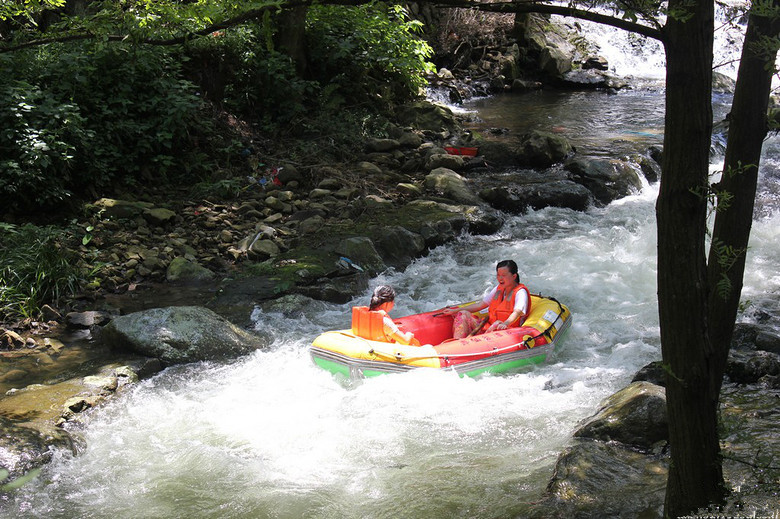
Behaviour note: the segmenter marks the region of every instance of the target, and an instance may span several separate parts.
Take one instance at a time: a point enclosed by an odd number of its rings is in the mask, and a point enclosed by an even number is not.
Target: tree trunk
[[[732,337],[742,288],[747,248],[752,224],[759,165],[763,141],[768,131],[767,111],[777,47],[769,49],[766,42],[780,35],[780,20],[750,14],[748,23],[731,111],[727,146],[724,162],[724,172],[717,191],[731,195],[731,199],[722,204],[720,195],[713,232],[713,242],[708,259],[709,279],[711,290],[709,305],[710,334],[715,353],[710,375],[713,392],[719,394]],[[729,246],[734,252],[734,257],[720,251]],[[723,288],[716,286],[723,280],[729,280]],[[779,7],[780,1],[774,0],[774,5]]]
[[[298,77],[304,78],[307,68],[307,62],[305,32],[305,24],[308,11],[308,6],[299,6],[284,10],[277,15],[276,19],[277,29],[275,39],[275,43],[279,51],[287,55],[293,60]]]
[[[668,517],[679,517],[711,503],[721,503],[724,496],[717,430],[717,394],[713,394],[708,375],[712,352],[708,337],[707,312],[708,288],[705,243],[709,155],[712,125],[711,88],[713,53],[714,9],[712,0],[671,0],[669,6],[670,16],[664,30],[667,63],[665,133],[661,185],[656,207],[658,232],[658,294],[663,361],[667,370],[666,386],[671,457],[664,514]]]

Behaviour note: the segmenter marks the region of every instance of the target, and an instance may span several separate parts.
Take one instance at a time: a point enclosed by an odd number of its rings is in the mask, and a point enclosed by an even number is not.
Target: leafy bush
[[[33,318],[39,314],[42,305],[48,303],[57,303],[63,298],[76,293],[84,274],[78,266],[76,255],[68,249],[64,243],[71,237],[61,229],[53,227],[38,227],[30,224],[19,226],[0,224],[0,319],[4,320],[14,318]]]
[[[307,34],[312,72],[324,84],[337,84],[344,95],[359,94],[366,97],[373,97],[371,93],[378,93],[388,101],[398,98],[403,100],[419,94],[419,89],[425,85],[424,73],[435,71],[433,65],[427,61],[432,55],[431,46],[415,35],[421,30],[422,24],[408,18],[405,9],[397,5],[369,4],[364,6],[349,8],[330,6],[314,6],[310,9]]]
[[[29,207],[50,208],[66,200],[71,194],[71,174],[75,149],[90,139],[94,134],[84,128],[84,121],[76,106],[70,103],[60,103],[53,95],[23,81],[18,81],[0,85],[0,194],[12,209],[18,207]]]
[[[11,72],[0,79],[0,121],[3,129],[0,135],[0,194],[11,201],[10,210],[27,212],[38,209],[49,209],[72,193],[81,194],[103,192],[111,188],[184,175],[198,168],[201,157],[193,155],[193,138],[211,123],[197,111],[201,104],[192,84],[180,78],[179,64],[164,51],[117,44],[108,46],[71,44],[67,46],[52,46],[3,58],[2,65]]]

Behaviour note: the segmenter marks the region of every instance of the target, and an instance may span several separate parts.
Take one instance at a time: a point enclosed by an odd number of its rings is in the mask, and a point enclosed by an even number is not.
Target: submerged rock
[[[223,359],[247,354],[258,349],[265,348],[268,344],[266,339],[243,330],[207,308],[183,306],[151,309],[115,318],[103,331],[104,341],[113,347],[132,351],[150,357],[159,358],[164,365],[170,365],[207,360]]]

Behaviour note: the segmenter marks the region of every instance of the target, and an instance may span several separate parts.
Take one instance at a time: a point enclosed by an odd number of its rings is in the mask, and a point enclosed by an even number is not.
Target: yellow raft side
[[[549,339],[552,340],[562,326],[564,322],[569,320],[571,316],[569,309],[564,305],[560,305],[554,300],[531,294],[531,312],[523,325],[531,327],[536,329],[540,332],[545,332],[553,323],[556,325],[549,329]]]
[[[356,359],[385,362],[408,365],[418,367],[424,367],[441,368],[441,363],[432,345],[412,346],[368,340],[353,335],[350,330],[324,332],[313,341],[314,347],[330,351]]]

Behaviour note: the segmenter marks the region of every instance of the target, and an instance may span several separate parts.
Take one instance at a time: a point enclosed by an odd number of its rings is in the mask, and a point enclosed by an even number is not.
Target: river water
[[[137,385],[90,415],[80,432],[88,448],[76,457],[60,454],[39,478],[12,495],[0,510],[14,517],[385,518],[521,516],[543,492],[559,453],[568,445],[578,422],[592,414],[604,398],[627,384],[639,368],[660,357],[656,288],[655,185],[646,185],[642,191],[604,207],[582,212],[550,208],[510,218],[497,236],[464,236],[412,264],[405,272],[387,271],[371,284],[392,283],[398,293],[395,317],[475,298],[493,283],[495,262],[509,257],[519,262],[521,278],[532,291],[556,297],[573,310],[573,326],[549,363],[516,374],[467,379],[451,373],[419,371],[358,381],[339,380],[313,365],[306,348],[322,330],[347,327],[350,305],[367,303],[369,292],[344,305],[310,301],[298,319],[245,307],[259,330],[273,334],[273,348],[226,364],[206,363],[171,368]],[[477,110],[485,127],[506,127],[517,133],[531,127],[554,127],[594,154],[638,152],[661,142],[663,89],[650,86],[621,94],[579,93],[506,96],[472,102],[466,109]],[[776,308],[780,285],[780,212],[776,186],[780,169],[777,137],[768,141],[761,176],[762,182],[745,279],[746,320],[766,304]]]

